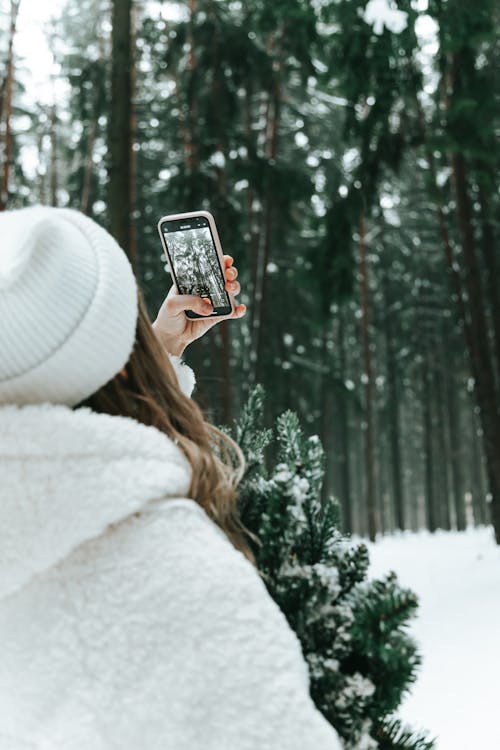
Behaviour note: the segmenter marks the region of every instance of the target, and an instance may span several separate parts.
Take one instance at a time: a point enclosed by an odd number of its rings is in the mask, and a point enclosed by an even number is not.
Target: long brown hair
[[[255,557],[245,535],[249,536],[260,546],[260,540],[243,525],[237,510],[237,487],[245,471],[245,457],[238,444],[228,435],[207,421],[199,405],[183,393],[178,384],[177,377],[167,354],[157,338],[148,315],[141,291],[137,294],[139,307],[135,344],[125,369],[125,377],[117,375],[77,407],[86,406],[97,412],[130,417],[146,425],[156,427],[178,443],[192,466],[192,478],[189,490],[189,497],[195,500],[224,532],[236,548],[241,551],[257,568]]]

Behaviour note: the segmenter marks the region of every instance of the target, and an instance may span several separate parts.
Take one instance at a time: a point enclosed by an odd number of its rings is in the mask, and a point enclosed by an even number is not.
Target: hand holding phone
[[[158,222],[158,229],[168,262],[169,268],[179,294],[188,294],[210,299],[213,309],[210,315],[203,315],[189,309],[184,311],[186,316],[191,319],[204,318],[220,318],[234,317],[235,309],[233,299],[225,289],[225,265],[220,241],[213,216],[207,211],[192,212],[165,216]]]
[[[185,348],[191,343],[205,334],[211,328],[219,323],[219,318],[210,315],[213,309],[211,305],[207,304],[207,310],[203,309],[206,303],[200,298],[178,294],[175,284],[172,284],[153,324],[153,328],[158,338],[166,350],[172,354],[182,355]],[[233,264],[233,258],[229,255],[223,255],[224,261],[226,285],[230,287],[229,293],[236,297],[240,292],[240,285],[237,280],[238,270]],[[246,313],[246,304],[237,304],[235,299],[235,311],[232,317],[235,319],[243,317]],[[202,314],[201,318],[194,320],[187,318],[184,312],[194,306]]]

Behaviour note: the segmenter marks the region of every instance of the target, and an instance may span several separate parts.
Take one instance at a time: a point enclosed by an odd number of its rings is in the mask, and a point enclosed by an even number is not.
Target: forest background
[[[395,529],[447,529],[492,523],[500,542],[500,282],[498,158],[498,8],[492,0],[314,0],[191,0],[181,3],[120,0],[58,0],[43,32],[50,58],[45,89],[33,90],[37,59],[16,43],[23,4],[36,8],[32,0],[0,0],[0,210],[41,202],[80,209],[109,229],[129,254],[154,317],[170,285],[155,224],[166,213],[208,208],[215,216],[224,250],[235,259],[247,312],[243,320],[223,322],[185,352],[198,377],[197,399],[213,422],[227,425],[238,415],[255,383],[265,385],[267,425],[288,407],[296,410],[307,433],[318,433],[328,456],[323,495],[335,494],[342,504],[344,530],[370,536]]]

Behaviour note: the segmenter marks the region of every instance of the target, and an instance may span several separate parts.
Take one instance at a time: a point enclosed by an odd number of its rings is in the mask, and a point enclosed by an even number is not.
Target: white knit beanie
[[[114,239],[91,219],[75,210],[37,206],[0,213],[0,403],[27,404],[49,402],[73,406],[91,395],[122,369],[128,360],[134,344],[137,315],[137,286],[129,260]]]

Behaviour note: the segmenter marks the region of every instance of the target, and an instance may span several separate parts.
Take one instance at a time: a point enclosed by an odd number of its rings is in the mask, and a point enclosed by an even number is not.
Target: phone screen
[[[166,221],[160,225],[168,252],[170,266],[179,294],[189,294],[209,298],[214,308],[212,315],[224,315],[231,312],[231,306],[228,294],[224,288],[225,282],[208,220],[204,217],[199,216],[185,219]],[[190,317],[196,318],[208,316],[199,315],[188,309],[185,313]]]

